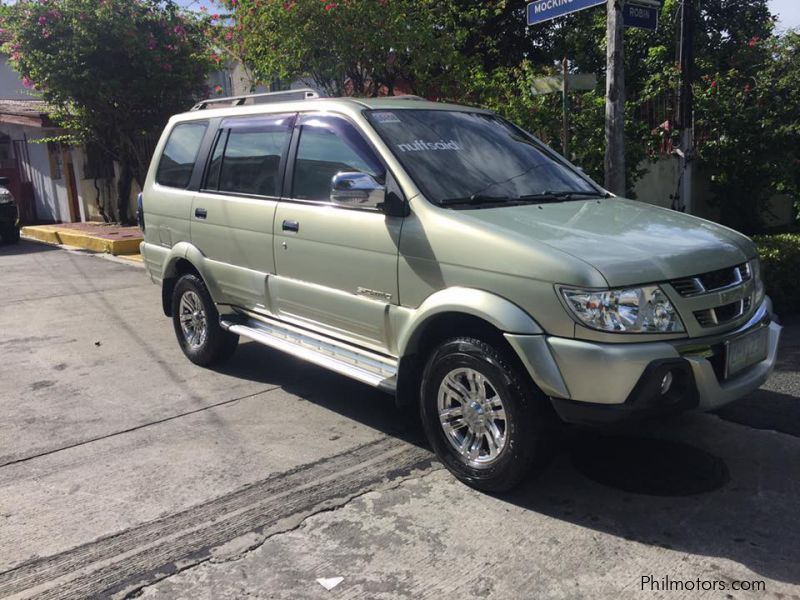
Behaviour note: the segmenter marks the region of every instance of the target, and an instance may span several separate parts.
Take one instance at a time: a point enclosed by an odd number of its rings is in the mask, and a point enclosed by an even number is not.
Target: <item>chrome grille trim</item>
[[[749,263],[744,263],[733,267],[708,272],[694,276],[670,281],[671,286],[683,297],[687,298],[734,288],[751,279],[752,273]],[[720,277],[725,277],[723,285],[719,285]]]
[[[747,297],[730,304],[693,312],[698,323],[704,328],[724,325],[742,317],[750,310],[752,303],[751,297]],[[723,316],[718,313],[730,310],[734,310],[731,314]]]

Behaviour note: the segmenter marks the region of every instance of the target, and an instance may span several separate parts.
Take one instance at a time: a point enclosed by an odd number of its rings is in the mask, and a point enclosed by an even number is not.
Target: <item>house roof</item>
[[[6,123],[38,127],[49,126],[50,122],[47,116],[45,101],[34,99],[0,99],[0,123]]]

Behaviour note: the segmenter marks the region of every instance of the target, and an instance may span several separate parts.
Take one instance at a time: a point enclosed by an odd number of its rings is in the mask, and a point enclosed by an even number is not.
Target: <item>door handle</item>
[[[206,219],[207,217],[207,210],[203,208],[196,208],[194,213],[196,218],[201,219]]]
[[[299,232],[299,222],[295,220],[284,220],[282,223],[282,231],[296,232],[295,233]]]

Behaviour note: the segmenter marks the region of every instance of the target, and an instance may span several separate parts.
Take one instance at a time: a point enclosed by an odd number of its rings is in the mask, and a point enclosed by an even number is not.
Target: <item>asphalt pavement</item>
[[[509,496],[483,495],[456,482],[430,455],[414,415],[396,410],[390,396],[250,342],[242,343],[232,362],[215,370],[199,368],[184,359],[160,305],[160,293],[139,267],[95,255],[24,241],[18,247],[0,246],[0,535],[0,598],[78,598],[83,597],[216,598],[763,598],[800,599],[800,320],[787,320],[777,370],[763,389],[715,414],[690,414],[616,434],[566,430],[550,466]]]

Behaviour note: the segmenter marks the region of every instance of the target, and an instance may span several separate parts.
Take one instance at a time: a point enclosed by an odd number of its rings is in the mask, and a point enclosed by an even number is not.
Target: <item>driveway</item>
[[[778,369],[763,389],[716,414],[694,414],[612,435],[567,430],[551,465],[513,494],[499,497],[478,493],[454,481],[429,454],[414,415],[397,411],[390,396],[249,342],[241,344],[233,362],[214,371],[189,364],[176,345],[170,321],[161,314],[159,289],[148,281],[142,268],[101,257],[23,241],[18,247],[0,247],[0,562],[0,597],[305,598],[531,598],[619,597],[800,598],[800,320],[787,322]]]

